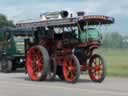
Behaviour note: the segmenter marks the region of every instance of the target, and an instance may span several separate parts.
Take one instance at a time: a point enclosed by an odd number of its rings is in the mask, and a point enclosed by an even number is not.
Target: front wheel
[[[92,81],[101,83],[105,78],[106,74],[106,67],[105,62],[103,58],[104,57],[99,56],[101,55],[95,54],[90,58],[90,60],[88,66],[89,66],[89,70],[88,68],[89,75]]]
[[[80,64],[76,56],[74,55],[69,55],[71,56],[66,56],[68,57],[64,58],[63,65],[63,72],[65,80],[70,83],[76,83],[78,81],[80,74]]]

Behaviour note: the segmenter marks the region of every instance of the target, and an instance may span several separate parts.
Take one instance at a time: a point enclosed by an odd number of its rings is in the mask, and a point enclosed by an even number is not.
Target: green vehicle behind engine
[[[16,70],[16,68],[21,68],[25,66],[24,64],[25,62],[25,39],[31,38],[32,31],[27,29],[28,30],[24,29],[8,28],[3,28],[5,29],[0,29],[0,70],[3,72],[8,73],[6,72],[11,72]]]

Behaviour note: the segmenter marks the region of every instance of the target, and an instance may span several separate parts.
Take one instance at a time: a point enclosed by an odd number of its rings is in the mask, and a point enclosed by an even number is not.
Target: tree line
[[[10,27],[14,26],[13,21],[12,20],[8,20],[8,19],[5,15],[1,14],[0,15],[0,28],[7,27],[8,27],[12,26]]]
[[[103,38],[104,36],[103,41],[103,48],[114,48],[112,49],[119,48],[128,48],[128,36],[121,35],[121,33],[117,32],[112,32],[103,34],[104,35]]]

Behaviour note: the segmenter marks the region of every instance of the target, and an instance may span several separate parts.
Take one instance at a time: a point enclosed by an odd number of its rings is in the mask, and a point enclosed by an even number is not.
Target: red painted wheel
[[[31,48],[30,48],[27,54],[26,64],[27,70],[27,72],[31,80],[38,81],[44,80],[46,77],[48,68],[49,60],[49,56],[47,51],[44,47],[40,46],[35,46]]]
[[[68,57],[64,59],[63,66],[63,72],[65,80],[70,83],[74,83],[78,81],[80,74],[80,64],[76,56],[75,55],[72,55],[68,56]]]
[[[100,82],[99,83],[103,81],[105,79],[106,73],[106,66],[104,60],[100,55],[96,54],[95,54],[90,58],[89,65],[89,70],[88,68],[89,75],[92,81],[96,82]]]

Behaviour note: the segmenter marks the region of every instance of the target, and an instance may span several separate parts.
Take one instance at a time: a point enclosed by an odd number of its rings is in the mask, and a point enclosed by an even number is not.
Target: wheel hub
[[[71,66],[67,69],[70,71],[74,71],[74,67]]]
[[[95,68],[96,71],[100,71],[100,65],[96,65]]]

